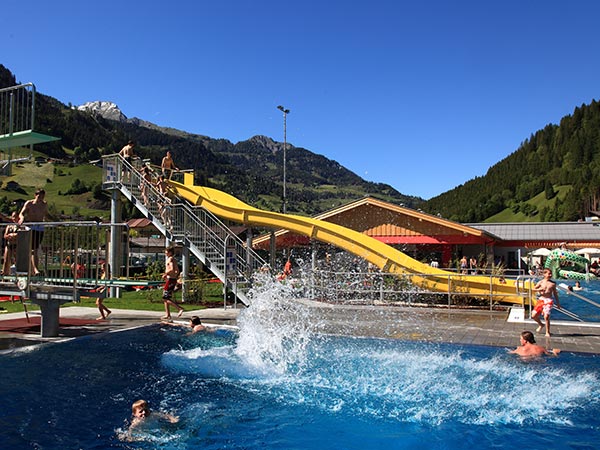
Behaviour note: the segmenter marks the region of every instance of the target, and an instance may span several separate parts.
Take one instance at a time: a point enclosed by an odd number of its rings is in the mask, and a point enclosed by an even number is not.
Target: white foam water
[[[249,365],[270,372],[282,375],[292,372],[302,371],[308,358],[307,349],[315,328],[315,323],[308,310],[296,301],[297,289],[292,279],[282,283],[264,275],[255,280],[255,285],[250,294],[251,306],[240,314],[238,322],[240,329],[235,354]]]
[[[284,404],[313,406],[324,411],[418,423],[437,424],[452,422],[481,425],[542,423],[569,424],[576,420],[572,412],[599,398],[598,375],[592,371],[573,372],[554,364],[559,358],[525,362],[501,349],[484,348],[472,353],[465,347],[373,339],[326,337],[315,334],[318,318],[311,316],[310,310],[296,299],[298,291],[293,282],[281,283],[265,276],[256,282],[250,297],[253,304],[241,314],[239,320],[239,336],[234,346],[169,352],[163,359],[170,367],[208,377],[223,378],[258,390]]]

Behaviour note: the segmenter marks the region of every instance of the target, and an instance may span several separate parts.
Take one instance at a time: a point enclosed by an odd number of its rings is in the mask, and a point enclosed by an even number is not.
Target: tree
[[[548,180],[546,180],[544,189],[545,193],[545,197],[548,201],[556,196],[556,192],[554,190],[552,183]]]

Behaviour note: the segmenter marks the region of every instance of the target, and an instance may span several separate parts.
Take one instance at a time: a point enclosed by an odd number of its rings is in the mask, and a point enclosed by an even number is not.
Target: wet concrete
[[[429,308],[386,306],[363,306],[331,305],[309,301],[304,301],[319,319],[320,331],[327,333],[435,342],[482,345],[513,348],[519,345],[519,334],[525,330],[532,331],[536,337],[537,343],[548,348],[559,348],[564,351],[592,353],[600,353],[600,323],[594,324],[579,325],[573,322],[559,321],[551,321],[552,337],[544,337],[544,331],[536,333],[537,324],[532,319],[524,319],[520,321],[508,321],[509,311],[490,311],[465,309]]]
[[[386,306],[371,306],[335,305],[307,300],[300,301],[309,308],[317,331],[330,334],[364,336],[433,342],[484,345],[511,348],[518,346],[520,331],[527,330],[534,332],[538,343],[549,348],[559,348],[564,351],[592,353],[600,353],[600,324],[577,325],[572,322],[552,321],[552,337],[547,338],[541,333],[535,333],[536,325],[532,320],[526,319],[508,322],[508,311],[494,311]],[[164,312],[139,311],[115,309],[109,320],[95,321],[99,314],[95,307],[61,307],[61,318],[69,317],[87,320],[85,324],[60,327],[59,337],[43,338],[37,333],[19,333],[8,331],[0,331],[0,351],[6,351],[28,345],[65,340],[82,336],[121,330],[158,323]],[[214,308],[186,311],[182,319],[173,318],[184,323],[193,315],[198,315],[205,323],[235,325],[240,310],[233,309]],[[24,320],[24,312],[0,315],[0,325],[7,320],[19,318]]]

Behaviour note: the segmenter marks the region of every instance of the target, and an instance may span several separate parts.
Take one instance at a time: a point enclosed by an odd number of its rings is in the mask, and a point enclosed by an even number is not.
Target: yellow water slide
[[[495,301],[523,304],[524,300],[523,296],[517,294],[515,281],[511,279],[502,279],[473,275],[461,275],[435,268],[411,258],[398,250],[371,237],[351,229],[321,220],[296,215],[271,212],[255,208],[224,192],[211,188],[194,185],[194,173],[184,173],[184,183],[172,181],[168,182],[178,195],[195,205],[201,206],[219,217],[243,224],[263,226],[278,229],[286,229],[322,242],[334,245],[368,261],[376,266],[384,272],[409,275],[412,283],[426,289],[438,292],[449,292],[488,298],[492,294]]]

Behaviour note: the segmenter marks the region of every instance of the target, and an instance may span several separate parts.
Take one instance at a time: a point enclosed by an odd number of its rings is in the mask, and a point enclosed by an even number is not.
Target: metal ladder
[[[534,298],[532,288],[535,284],[537,278],[529,276],[518,276],[516,284],[517,294],[528,298],[530,310],[533,308],[533,302]],[[559,285],[557,285],[557,289],[562,292],[567,293],[595,306],[600,308],[600,304],[597,303],[575,292],[571,292]],[[578,322],[584,322],[584,320],[576,314],[562,307],[561,306],[560,312]],[[525,287],[528,282],[529,287]]]

